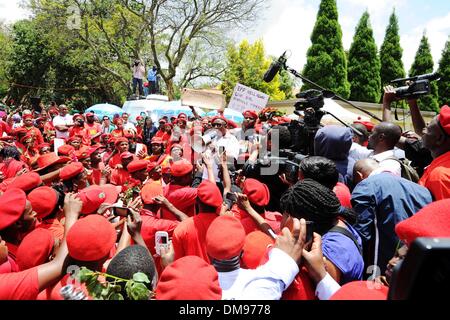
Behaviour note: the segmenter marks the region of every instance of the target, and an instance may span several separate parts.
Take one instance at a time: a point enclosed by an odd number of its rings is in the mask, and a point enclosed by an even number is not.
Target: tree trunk
[[[175,90],[173,80],[173,78],[172,78],[165,80],[165,82],[167,89],[167,95],[169,99],[169,101],[173,101],[175,98]]]

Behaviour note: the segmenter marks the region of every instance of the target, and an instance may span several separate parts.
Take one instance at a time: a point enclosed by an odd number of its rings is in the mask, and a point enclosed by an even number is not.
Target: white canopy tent
[[[323,110],[331,113],[337,117],[341,120],[349,124],[351,124],[357,121],[371,121],[370,117],[360,114],[354,113],[346,109],[341,106],[335,101],[331,99],[324,99],[324,105]],[[340,122],[330,115],[325,115],[322,120],[322,124],[326,125],[335,124],[341,124]]]

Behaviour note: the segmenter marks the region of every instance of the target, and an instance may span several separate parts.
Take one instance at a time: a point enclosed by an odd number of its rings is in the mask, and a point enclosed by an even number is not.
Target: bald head
[[[371,173],[375,170],[379,168],[379,164],[376,160],[372,159],[365,159],[357,162],[356,163],[354,167],[354,184],[356,185],[363,180],[369,177]]]
[[[375,150],[376,154],[384,152],[390,150],[394,149],[394,148],[399,141],[402,135],[402,131],[401,127],[393,123],[389,122],[382,122],[375,127],[369,139],[369,148]]]

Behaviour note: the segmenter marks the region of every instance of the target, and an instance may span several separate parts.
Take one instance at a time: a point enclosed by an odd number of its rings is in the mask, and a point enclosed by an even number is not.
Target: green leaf
[[[123,295],[119,293],[113,293],[108,299],[108,300],[123,301],[124,299]]]
[[[78,272],[77,277],[79,282],[83,283],[87,283],[90,279],[94,277],[94,276],[93,272],[88,269],[84,267]]]
[[[140,283],[145,283],[150,284],[150,280],[148,278],[146,274],[142,273],[135,273],[133,277],[133,281]]]
[[[131,294],[130,298],[133,300],[148,300],[149,298],[149,293],[150,293],[148,289],[144,284],[140,283],[135,283],[132,287]]]

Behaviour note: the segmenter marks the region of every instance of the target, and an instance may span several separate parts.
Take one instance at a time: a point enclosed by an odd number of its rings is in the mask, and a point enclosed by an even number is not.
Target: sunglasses
[[[211,125],[215,128],[221,128],[226,126],[226,124],[216,123],[215,123]]]

